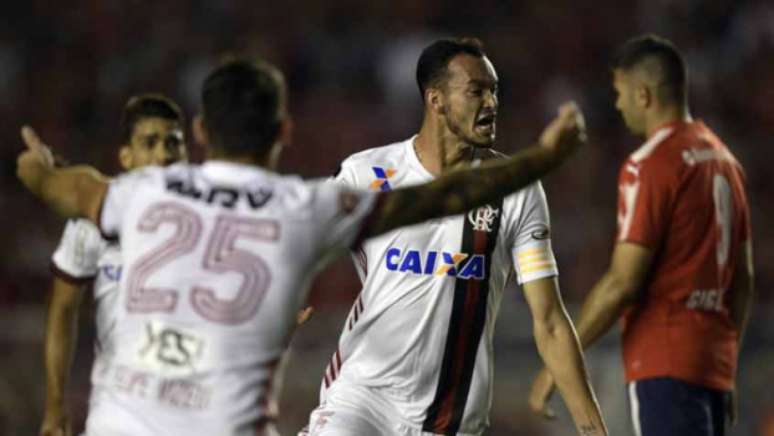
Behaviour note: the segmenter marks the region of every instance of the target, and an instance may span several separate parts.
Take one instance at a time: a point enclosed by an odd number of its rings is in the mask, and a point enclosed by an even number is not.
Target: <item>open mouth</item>
[[[495,113],[490,113],[481,116],[476,120],[475,125],[476,128],[489,130],[494,128],[495,120]]]

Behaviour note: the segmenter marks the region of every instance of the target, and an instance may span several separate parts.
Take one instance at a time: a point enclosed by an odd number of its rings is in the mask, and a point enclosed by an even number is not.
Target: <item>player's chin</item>
[[[475,129],[471,138],[471,142],[477,147],[484,148],[489,148],[493,147],[496,138],[496,134],[494,129],[484,131],[480,131],[480,129]]]

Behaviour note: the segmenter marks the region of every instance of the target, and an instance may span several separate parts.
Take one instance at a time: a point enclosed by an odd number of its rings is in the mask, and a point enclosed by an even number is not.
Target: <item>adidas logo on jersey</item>
[[[449,276],[465,279],[483,280],[485,272],[485,257],[480,254],[471,255],[463,253],[455,253],[432,251],[424,253],[417,250],[402,250],[398,248],[390,248],[385,254],[385,265],[388,270],[398,272],[407,272],[420,275]]]

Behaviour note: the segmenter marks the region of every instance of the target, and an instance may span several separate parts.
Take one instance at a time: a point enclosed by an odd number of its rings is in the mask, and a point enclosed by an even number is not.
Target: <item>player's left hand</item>
[[[546,368],[542,368],[533,382],[530,391],[528,401],[530,410],[534,413],[541,416],[546,419],[552,420],[556,418],[556,412],[547,404],[555,389],[555,385],[553,377]]]
[[[727,404],[726,410],[728,421],[731,426],[735,426],[738,421],[738,397],[736,389],[731,391],[729,400]]]
[[[29,189],[35,189],[37,185],[41,170],[48,170],[54,168],[55,160],[51,151],[30,126],[24,126],[21,130],[21,135],[27,148],[17,157],[17,176]]]

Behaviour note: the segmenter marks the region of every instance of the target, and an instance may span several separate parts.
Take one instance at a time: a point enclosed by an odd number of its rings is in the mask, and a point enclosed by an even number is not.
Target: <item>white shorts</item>
[[[308,426],[297,435],[300,436],[436,436],[432,433],[426,432],[404,421],[389,402],[377,395],[373,394],[366,388],[343,387],[338,382],[335,390],[328,391],[325,402],[311,412]]]

